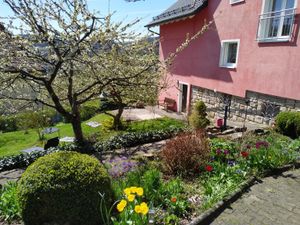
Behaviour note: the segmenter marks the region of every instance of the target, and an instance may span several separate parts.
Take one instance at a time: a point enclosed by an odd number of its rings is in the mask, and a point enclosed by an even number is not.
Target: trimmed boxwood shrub
[[[113,201],[113,193],[110,178],[105,168],[97,159],[87,155],[74,152],[58,152],[39,158],[36,162],[29,166],[22,176],[18,184],[18,193],[22,216],[23,220],[26,225],[34,225],[53,224],[64,225],[62,224],[77,225],[83,224],[90,225],[97,225],[102,224],[100,212],[99,208],[100,204],[100,197],[99,193],[104,194],[107,204],[110,205]]]
[[[276,130],[282,134],[286,135],[292,138],[296,138],[300,136],[300,112],[280,112],[277,116],[275,122],[276,120]]]

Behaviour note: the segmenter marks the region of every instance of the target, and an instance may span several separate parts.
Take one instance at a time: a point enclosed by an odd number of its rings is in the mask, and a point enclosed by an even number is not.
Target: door
[[[187,112],[187,106],[188,100],[187,102],[188,92],[188,86],[187,84],[179,83],[179,92],[180,90],[179,97],[179,110],[177,111],[185,113]]]

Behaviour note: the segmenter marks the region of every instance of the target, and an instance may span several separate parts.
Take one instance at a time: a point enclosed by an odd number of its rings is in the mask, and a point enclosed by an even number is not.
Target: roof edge
[[[208,0],[205,0],[203,4],[200,7],[193,11],[189,13],[184,15],[180,15],[172,18],[160,21],[154,22],[156,21],[153,21],[144,26],[145,27],[149,28],[160,25],[161,24],[176,20],[194,15],[204,8],[208,6]]]

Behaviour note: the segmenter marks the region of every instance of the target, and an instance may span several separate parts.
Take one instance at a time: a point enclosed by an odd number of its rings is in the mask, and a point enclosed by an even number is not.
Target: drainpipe
[[[147,31],[151,31],[150,32],[155,34],[159,36],[160,36],[160,33],[158,33],[150,29],[150,27],[146,28],[149,30]]]

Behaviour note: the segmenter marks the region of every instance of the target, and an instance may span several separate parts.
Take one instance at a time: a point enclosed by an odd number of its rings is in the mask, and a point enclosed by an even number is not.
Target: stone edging
[[[232,203],[242,196],[246,190],[255,184],[255,182],[261,180],[255,176],[253,176],[241,184],[241,187],[236,190],[236,191],[217,203],[216,203],[214,207],[206,211],[196,218],[191,221],[188,225],[207,225],[209,224],[226,209],[228,205]],[[300,168],[300,161],[298,161],[298,162],[284,166],[280,168],[275,169],[271,171],[268,171],[262,175],[262,177],[266,177],[270,176],[290,170],[292,168]]]

